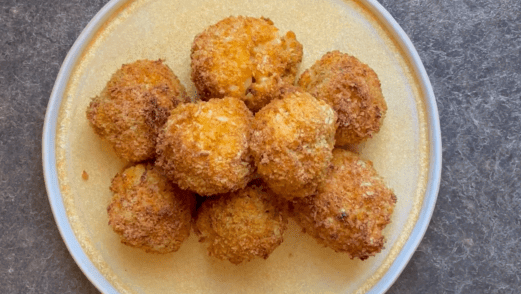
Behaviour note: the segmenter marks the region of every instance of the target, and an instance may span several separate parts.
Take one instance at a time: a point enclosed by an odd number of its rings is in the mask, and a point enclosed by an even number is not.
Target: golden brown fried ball
[[[127,245],[143,249],[147,252],[162,253],[176,252],[183,242],[190,234],[191,222],[191,209],[195,208],[195,199],[192,193],[180,189],[169,182],[159,169],[151,164],[137,164],[116,175],[112,181],[111,190],[114,194],[108,209],[109,224],[121,238],[121,242]]]
[[[258,173],[270,188],[279,195],[287,199],[308,196],[316,192],[317,185],[325,179],[330,163],[334,146],[334,137],[336,129],[336,114],[328,104],[315,98],[309,94],[302,91],[290,91],[284,95],[282,99],[276,99],[256,113],[252,131],[251,147]]]
[[[135,162],[146,160],[154,157],[157,133],[168,117],[171,110],[181,103],[190,102],[184,87],[172,71],[161,61],[141,60],[122,66],[111,78],[102,93],[92,100],[87,110],[87,118],[97,134],[109,141],[118,156],[128,161]]]
[[[284,37],[279,37],[278,30],[268,18],[239,17],[229,17],[209,27],[203,32],[195,37],[191,52],[192,79],[202,99],[219,98],[228,96],[242,99],[252,111],[257,111],[269,102],[276,94],[279,88],[284,85],[294,85],[298,66],[302,60],[303,50],[294,33],[290,31]]]
[[[266,259],[283,241],[283,233],[286,228],[287,220],[285,210],[280,205],[276,197],[267,190],[259,186],[249,186],[238,191],[210,198],[204,202],[199,209],[195,225],[195,230],[200,237],[200,241],[208,244],[208,255],[237,264],[258,257]]]
[[[383,250],[385,239],[381,232],[389,222],[396,202],[396,197],[392,190],[386,187],[382,179],[377,174],[370,161],[361,160],[355,153],[336,148],[333,152],[333,171],[319,188],[319,193],[315,196],[296,199],[294,203],[294,215],[298,223],[321,244],[331,248],[338,252],[347,252],[351,258],[357,258],[364,260]]]
[[[371,68],[354,57],[337,51],[333,51],[326,54],[310,68],[301,75],[298,84],[314,96],[329,103],[334,108],[338,115],[338,127],[336,135],[336,145],[358,144],[370,138],[380,130],[387,108],[382,92],[380,82],[377,75]]]
[[[159,137],[157,149],[158,157],[156,164],[163,168],[169,177],[182,188],[191,190],[201,195],[207,196],[237,190],[246,186],[250,179],[254,170],[249,149],[249,140],[253,115],[240,99],[227,97],[223,99],[212,99],[207,102],[200,102],[196,104],[183,104],[174,109]]]

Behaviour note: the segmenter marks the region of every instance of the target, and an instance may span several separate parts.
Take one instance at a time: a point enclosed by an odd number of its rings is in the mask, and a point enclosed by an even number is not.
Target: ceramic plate
[[[408,38],[389,14],[375,1],[289,0],[246,1],[242,0],[137,0],[133,1],[113,0],[106,5],[85,28],[64,61],[49,101],[43,133],[43,163],[49,199],[58,227],[71,254],[84,273],[101,292],[106,293],[384,293],[396,279],[416,249],[428,225],[435,203],[439,185],[441,165],[441,144],[439,122],[435,100],[428,78],[417,54]],[[196,94],[190,78],[190,48],[194,37],[206,27],[230,15],[260,16],[269,17],[282,32],[293,31],[305,49],[300,71],[305,70],[328,51],[339,50],[355,56],[375,70],[379,77],[388,106],[388,112],[381,131],[361,147],[361,156],[373,161],[376,169],[397,195],[398,201],[390,224],[384,232],[388,242],[381,253],[362,262],[320,246],[291,221],[284,241],[267,260],[256,260],[237,265],[210,258],[193,233],[178,252],[164,255],[148,254],[121,244],[118,237],[109,227],[106,209],[111,197],[109,189],[111,179],[126,164],[117,158],[108,144],[98,138],[88,124],[84,111],[91,99],[101,91],[112,74],[124,64],[140,59],[164,59],[178,76],[191,95]],[[88,181],[82,177],[84,170],[88,175]]]

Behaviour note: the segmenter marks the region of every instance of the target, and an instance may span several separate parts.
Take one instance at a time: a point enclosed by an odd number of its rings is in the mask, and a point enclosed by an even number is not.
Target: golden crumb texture
[[[210,198],[204,202],[198,211],[194,229],[200,238],[200,242],[206,243],[209,255],[222,260],[227,260],[234,264],[238,264],[244,261],[249,261],[255,258],[261,258],[266,259],[283,241],[283,234],[287,225],[286,209],[269,190],[262,186],[251,185],[235,192]]]
[[[256,113],[252,131],[251,147],[258,173],[267,184],[275,193],[288,199],[307,196],[316,192],[318,184],[324,180],[328,171],[334,146],[334,137],[336,129],[336,114],[328,104],[315,98],[309,94],[298,89],[292,91],[288,91],[283,95],[283,99],[276,99]]]
[[[201,102],[194,104],[184,104],[174,109],[159,137],[157,149],[158,156],[156,164],[164,169],[169,177],[183,189],[188,189],[205,196],[229,192],[244,188],[251,179],[254,169],[250,153],[249,144],[253,115],[242,101],[235,98],[227,97],[222,99],[212,99],[207,102]]]
[[[164,124],[172,109],[182,103],[190,102],[184,87],[171,69],[160,60],[155,61],[145,60],[140,60],[124,65],[114,73],[101,94],[92,99],[86,113],[88,119],[95,132],[110,143],[118,156],[127,161],[134,162],[143,161],[155,157],[155,150],[156,140],[159,128]]]
[[[183,242],[190,234],[192,210],[195,206],[195,197],[191,192],[185,191],[170,183],[158,168],[151,164],[137,164],[126,169],[114,177],[110,189],[113,193],[113,197],[108,208],[109,224],[120,237],[122,243],[134,247],[141,248],[147,252],[158,253],[168,253],[177,251]]]
[[[354,57],[338,51],[333,51],[327,53],[310,68],[301,75],[298,84],[314,96],[330,104],[338,114],[338,129],[336,135],[336,142],[337,146],[362,143],[379,131],[384,119],[387,107],[382,91],[380,81],[376,73],[371,68]]]
[[[270,19],[239,16],[226,18],[211,26],[196,36],[192,44],[191,55],[192,79],[202,99],[219,98],[228,96],[242,99],[251,110],[256,112],[273,99],[280,87],[294,84],[299,65],[302,60],[303,48],[292,31],[287,32],[284,36],[280,37],[279,32]]]
[[[333,154],[333,170],[324,183],[320,185],[317,195],[310,197],[296,199],[293,204],[294,208],[294,217],[304,230],[312,236],[321,244],[331,248],[338,252],[346,252],[352,258],[366,259],[373,256],[384,248],[385,238],[381,231],[391,222],[391,215],[394,209],[397,199],[393,191],[386,186],[383,180],[377,173],[373,167],[372,162],[363,160],[356,154],[342,149],[334,149]]]

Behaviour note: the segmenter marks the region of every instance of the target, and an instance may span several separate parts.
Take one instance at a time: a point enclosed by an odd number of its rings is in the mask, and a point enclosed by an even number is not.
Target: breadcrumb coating
[[[285,211],[277,201],[277,198],[266,189],[253,185],[232,193],[210,198],[203,203],[199,210],[195,224],[195,231],[200,237],[200,242],[208,243],[208,254],[222,260],[228,260],[235,265],[256,258],[267,258],[283,241],[283,234],[286,228],[287,220]]]
[[[379,131],[384,119],[387,107],[381,88],[380,82],[377,75],[371,68],[354,57],[338,51],[333,51],[327,53],[310,68],[301,75],[298,84],[314,96],[329,103],[334,108],[338,115],[338,127],[336,135],[336,146],[341,146],[349,144],[356,144],[366,141]]]
[[[201,195],[206,196],[233,191],[245,187],[252,177],[254,169],[249,149],[250,134],[253,115],[240,99],[227,97],[223,99],[212,99],[207,102],[200,102],[196,104],[184,104],[174,109],[165,126],[158,138],[157,152],[158,156],[156,164],[164,169],[169,177],[182,188],[191,190]]]
[[[92,99],[86,113],[89,121],[97,134],[109,141],[118,156],[130,162],[137,162],[146,160],[154,157],[157,134],[160,127],[166,122],[171,110],[181,103],[190,102],[184,87],[169,67],[160,60],[155,61],[145,60],[139,60],[132,63],[123,65],[111,78],[100,95]]]
[[[367,259],[384,249],[385,238],[381,232],[391,221],[390,217],[394,209],[397,198],[391,189],[386,186],[373,167],[372,162],[360,159],[355,153],[336,148],[333,152],[333,171],[319,188],[319,193],[315,196],[296,199],[294,203],[294,216],[297,222],[312,236],[321,244],[331,248],[338,252],[347,252],[351,258]]]
[[[276,99],[255,114],[251,143],[251,147],[258,173],[271,189],[277,194],[287,199],[309,196],[316,192],[318,184],[325,179],[330,163],[334,146],[334,137],[336,129],[336,114],[328,104],[315,98],[309,94],[299,90],[285,92],[282,99]]]
[[[114,194],[108,209],[109,224],[121,238],[121,242],[129,246],[140,248],[147,252],[160,253],[166,253],[178,251],[183,241],[190,235],[192,209],[195,208],[195,199],[192,193],[180,189],[168,181],[158,168],[150,164],[137,164],[116,175],[112,181],[111,190]]]
[[[211,98],[220,98],[228,96],[242,99],[253,112],[257,111],[272,100],[281,86],[294,84],[299,64],[302,60],[303,48],[292,31],[287,32],[285,36],[279,37],[278,30],[270,19],[239,16],[237,17],[229,17],[211,26],[195,37],[191,51],[192,80],[203,100]]]

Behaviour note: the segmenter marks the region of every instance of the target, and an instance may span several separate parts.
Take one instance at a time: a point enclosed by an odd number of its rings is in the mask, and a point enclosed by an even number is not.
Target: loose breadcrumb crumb
[[[82,179],[86,181],[90,178],[89,177],[88,173],[84,170],[82,173]]]

